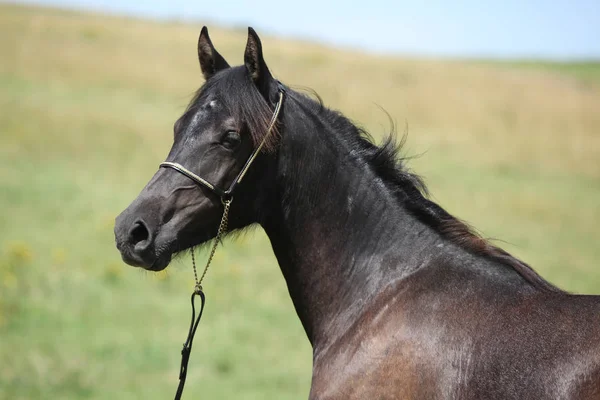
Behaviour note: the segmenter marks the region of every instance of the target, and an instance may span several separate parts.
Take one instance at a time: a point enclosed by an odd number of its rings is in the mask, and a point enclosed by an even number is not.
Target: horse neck
[[[360,315],[362,307],[386,286],[410,272],[409,265],[418,265],[415,259],[424,248],[431,249],[440,237],[404,210],[398,200],[360,156],[356,155],[328,122],[306,111],[299,102],[288,101],[284,118],[285,130],[279,150],[275,190],[268,206],[270,210],[262,224],[270,240],[286,281],[295,307],[313,347],[320,342],[327,342],[344,333]]]

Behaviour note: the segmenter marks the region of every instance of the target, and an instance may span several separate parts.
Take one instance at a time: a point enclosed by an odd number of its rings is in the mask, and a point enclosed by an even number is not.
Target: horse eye
[[[221,141],[221,144],[228,149],[234,149],[241,143],[241,139],[240,135],[237,131],[231,130],[226,132]]]

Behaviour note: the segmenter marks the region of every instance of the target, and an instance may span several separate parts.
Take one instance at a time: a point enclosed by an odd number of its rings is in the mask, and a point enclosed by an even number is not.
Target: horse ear
[[[245,66],[251,78],[257,86],[260,92],[268,99],[270,90],[270,89],[274,80],[263,58],[262,47],[260,39],[252,27],[248,27],[248,38],[244,56]]]
[[[198,42],[198,55],[201,69],[205,79],[207,80],[217,72],[223,69],[229,68],[229,64],[227,62],[214,47],[208,33],[208,29],[205,25],[201,31]]]

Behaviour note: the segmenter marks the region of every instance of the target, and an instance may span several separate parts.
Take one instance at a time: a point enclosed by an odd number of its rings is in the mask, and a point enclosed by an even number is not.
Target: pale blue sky
[[[330,44],[354,47],[379,52],[394,52],[437,56],[470,57],[551,58],[557,59],[586,58],[600,59],[600,0],[566,0],[444,1],[438,0],[425,2],[394,0],[340,1],[330,2],[323,0],[258,0],[236,1],[214,0],[27,0],[22,2],[34,3],[156,18],[175,18],[193,21],[212,22],[227,26],[253,26],[258,32],[313,39]]]

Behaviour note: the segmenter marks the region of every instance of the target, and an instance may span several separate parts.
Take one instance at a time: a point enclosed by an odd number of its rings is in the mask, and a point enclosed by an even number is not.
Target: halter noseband
[[[271,134],[278,117],[283,102],[285,90],[284,86],[278,82],[278,87],[279,99],[276,105],[266,133],[263,139],[257,148],[253,152],[239,173],[228,188],[225,190],[211,183],[189,170],[179,163],[166,161],[161,163],[159,167],[174,169],[192,180],[199,185],[207,188],[220,197],[223,203],[227,200],[232,199],[233,193],[237,186],[243,179],[246,173],[262,149],[268,138]]]

